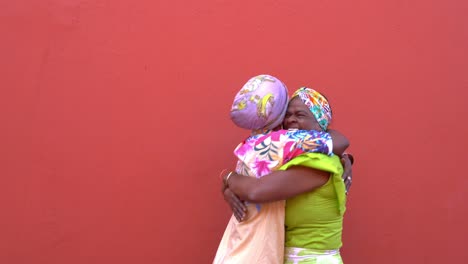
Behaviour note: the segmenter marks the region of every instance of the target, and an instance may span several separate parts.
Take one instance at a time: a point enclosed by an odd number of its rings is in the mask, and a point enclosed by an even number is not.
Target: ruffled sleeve
[[[332,156],[328,156],[323,154],[313,153],[306,153],[296,157],[281,167],[280,170],[286,170],[293,166],[303,166],[308,167],[319,170],[330,172],[330,176],[336,193],[337,199],[337,204],[340,214],[344,214],[345,210],[346,197],[345,190],[345,186],[343,180],[342,181],[343,168],[339,158],[336,155]]]

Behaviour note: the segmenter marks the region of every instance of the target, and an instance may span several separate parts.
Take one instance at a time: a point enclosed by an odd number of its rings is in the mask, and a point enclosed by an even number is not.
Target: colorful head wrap
[[[297,96],[301,99],[304,104],[308,107],[323,130],[326,130],[332,119],[332,111],[329,104],[328,100],[322,95],[318,92],[310,88],[302,87],[295,91],[292,97],[293,98]]]
[[[233,122],[239,127],[251,130],[270,130],[281,124],[287,108],[288,96],[288,92],[286,86],[278,79],[269,75],[258,75],[248,80],[246,84],[242,88],[236,95],[231,110],[230,115]]]

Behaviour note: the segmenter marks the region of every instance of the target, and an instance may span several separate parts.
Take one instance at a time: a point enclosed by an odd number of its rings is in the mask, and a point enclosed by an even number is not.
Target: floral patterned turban
[[[318,92],[310,88],[302,87],[295,91],[292,97],[293,98],[297,96],[301,99],[304,104],[308,107],[323,130],[326,131],[328,126],[332,119],[332,111],[329,104],[328,100],[322,95]]]

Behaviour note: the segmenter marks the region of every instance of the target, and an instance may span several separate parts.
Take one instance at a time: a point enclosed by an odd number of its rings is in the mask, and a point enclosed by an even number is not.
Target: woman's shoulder
[[[340,158],[336,155],[329,156],[324,154],[318,153],[304,153],[294,158],[290,161],[281,167],[281,169],[285,170],[290,167],[295,166],[304,166],[320,170],[328,171],[332,173],[338,173],[336,174],[342,173],[343,170]]]

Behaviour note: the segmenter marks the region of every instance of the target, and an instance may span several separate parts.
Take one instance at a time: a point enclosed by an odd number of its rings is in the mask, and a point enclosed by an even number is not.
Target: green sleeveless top
[[[304,166],[324,171],[330,172],[330,177],[326,184],[310,192],[299,195],[286,201],[286,210],[285,223],[286,227],[285,244],[286,247],[294,247],[323,250],[339,249],[342,245],[342,227],[346,201],[345,186],[342,180],[343,168],[338,156],[328,156],[323,154],[309,153],[297,157],[281,167],[284,170],[292,166]]]

